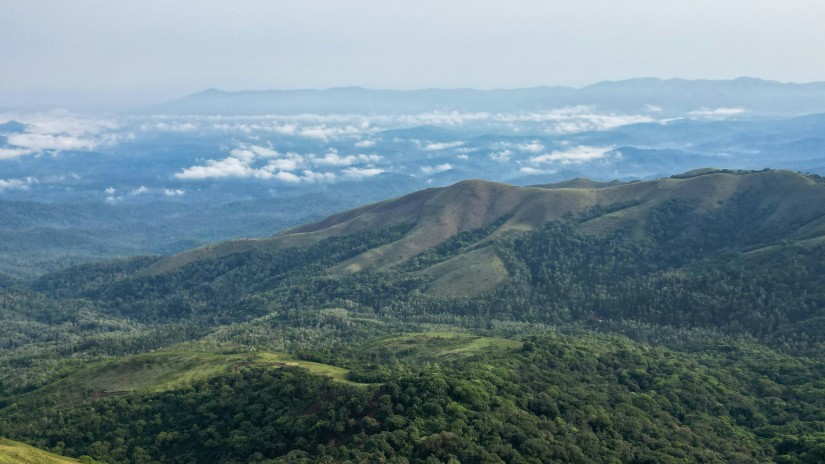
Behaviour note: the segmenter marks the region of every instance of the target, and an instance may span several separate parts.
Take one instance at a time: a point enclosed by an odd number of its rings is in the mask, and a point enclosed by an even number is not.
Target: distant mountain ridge
[[[342,87],[326,89],[270,90],[229,92],[213,89],[138,110],[139,114],[244,115],[321,113],[379,113],[386,114],[443,111],[473,111],[512,112],[533,111],[580,105],[593,106],[605,111],[630,112],[652,112],[663,115],[674,115],[703,110],[711,111],[721,108],[741,108],[751,114],[788,116],[825,112],[825,82],[797,84],[743,77],[731,80],[700,80],[641,78],[618,81],[606,81],[579,88],[561,86],[487,90],[467,89],[380,90],[355,87]]]

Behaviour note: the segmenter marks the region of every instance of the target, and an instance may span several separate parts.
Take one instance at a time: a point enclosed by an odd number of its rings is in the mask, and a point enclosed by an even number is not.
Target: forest
[[[432,192],[363,209],[273,239],[208,247],[174,257],[148,256],[85,264],[47,274],[32,282],[0,281],[0,436],[85,462],[130,463],[287,463],[310,462],[478,463],[611,462],[620,463],[741,462],[824,463],[825,457],[825,289],[825,184],[820,177],[776,171],[701,171],[646,185],[635,183],[592,189],[514,188],[522,198],[511,210],[499,208],[484,223],[457,227],[434,245],[422,239],[442,232],[411,211],[429,211],[436,203],[413,209],[411,202]],[[538,219],[536,203],[518,210],[534,198],[570,200],[575,193],[613,198]],[[478,189],[505,188],[474,184],[449,199],[459,208],[485,196]],[[474,288],[480,270],[498,266],[502,277],[484,288]],[[417,251],[391,262],[393,249]]]

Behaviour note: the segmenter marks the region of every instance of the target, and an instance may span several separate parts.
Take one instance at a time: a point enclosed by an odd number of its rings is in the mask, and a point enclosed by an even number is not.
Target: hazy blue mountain
[[[4,123],[0,124],[0,134],[21,133],[25,131],[27,125],[15,120],[11,120]]]
[[[695,111],[710,111],[721,108],[743,108],[754,114],[781,115],[798,115],[825,111],[825,83],[820,82],[803,84],[787,83],[745,77],[732,80],[699,80],[643,78],[602,82],[578,89],[566,87],[546,87],[486,90],[465,89],[379,90],[350,87],[319,90],[268,90],[229,92],[211,89],[176,100],[136,111],[141,114],[215,114],[228,115],[326,113],[414,113],[440,111],[533,111],[580,105],[594,106],[606,111],[638,112],[653,111],[666,115],[675,115]]]

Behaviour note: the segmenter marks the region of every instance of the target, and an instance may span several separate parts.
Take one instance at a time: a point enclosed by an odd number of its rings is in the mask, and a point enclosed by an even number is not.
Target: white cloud
[[[271,148],[253,145],[242,144],[237,148],[230,151],[230,156],[220,160],[207,160],[205,165],[193,166],[176,173],[175,177],[180,179],[195,180],[229,178],[247,178],[280,180],[289,183],[330,181],[336,178],[335,173],[325,172],[318,172],[310,170],[297,171],[305,165],[307,161],[305,157],[296,153],[290,153],[282,154]],[[341,157],[333,150],[318,164],[338,165],[343,162]],[[381,158],[377,155],[351,155],[355,161],[373,161]],[[264,165],[257,164],[261,161],[266,161]]]
[[[354,144],[356,147],[363,148],[368,148],[376,146],[376,142],[373,140],[361,140],[363,141],[359,141]]]
[[[279,153],[273,149],[256,145],[242,144],[238,148],[234,149],[229,153],[234,157],[247,159],[264,158],[275,158],[279,156]]]
[[[140,187],[131,191],[130,194],[132,196],[136,196],[149,192],[148,188],[144,186],[140,186]]]
[[[451,169],[454,167],[448,163],[438,165],[434,166],[422,166],[421,171],[426,175],[430,175],[446,171]]]
[[[63,150],[92,150],[104,145],[114,144],[122,138],[131,138],[134,134],[116,133],[118,126],[114,121],[77,116],[66,112],[42,113],[14,115],[14,119],[23,122],[26,128],[24,132],[9,134],[5,142],[12,147],[0,148],[0,159],[10,159],[32,154],[40,154],[46,152],[58,153]]]
[[[17,189],[21,190],[25,190],[29,189],[31,185],[38,182],[35,177],[28,177],[21,179],[0,179],[0,191]]]
[[[529,161],[533,164],[557,163],[562,164],[577,164],[598,159],[603,158],[614,148],[610,147],[595,147],[580,145],[564,151],[555,151],[530,158]]]
[[[457,155],[457,157],[456,158],[460,160],[468,160],[469,158],[467,154],[462,154],[464,153]]]
[[[509,149],[505,149],[505,150],[494,152],[490,154],[490,158],[497,161],[508,161],[514,153]]]
[[[164,195],[169,197],[180,196],[184,195],[185,191],[182,189],[170,189],[166,188],[168,189],[164,189]]]
[[[459,147],[466,143],[462,141],[457,141],[455,142],[429,143],[423,147],[423,150],[428,151],[435,151]]]
[[[12,134],[7,137],[7,144],[22,147],[31,151],[40,152],[48,150],[62,151],[63,150],[94,150],[97,146],[97,142],[89,139],[85,139],[69,135],[58,135],[31,133],[24,133],[20,134]]]
[[[494,148],[505,149],[510,149],[517,150],[522,152],[539,153],[545,150],[544,146],[539,140],[535,140],[530,142],[524,143],[518,143],[500,142],[494,145]]]
[[[557,172],[556,170],[545,170],[539,169],[532,167],[526,166],[520,168],[519,171],[520,173],[528,175],[543,174],[553,174]]]
[[[112,187],[109,187],[105,189],[105,193],[108,195],[113,195],[116,193],[116,189]]]
[[[302,127],[297,131],[297,135],[307,138],[311,138],[323,140],[334,139],[344,137],[360,137],[361,131],[358,127],[350,126],[335,126],[329,127],[325,124],[316,126]]]
[[[233,157],[229,157],[221,160],[208,160],[206,166],[193,166],[175,174],[175,177],[182,179],[199,179],[216,178],[239,177],[250,177],[254,176],[254,169],[250,168],[243,160]]]
[[[747,111],[743,108],[720,107],[713,109],[704,108],[687,113],[690,116],[696,118],[721,119],[742,114]]]
[[[4,160],[13,159],[22,156],[34,153],[34,151],[29,149],[21,148],[0,148],[0,160]]]
[[[302,160],[298,157],[290,158],[270,160],[267,164],[263,169],[271,171],[293,171],[297,169],[302,165]]]
[[[382,160],[381,156],[373,154],[368,155],[364,154],[340,156],[337,151],[333,149],[323,157],[318,158],[314,157],[311,160],[314,165],[339,166],[348,166],[360,163],[374,163]]]
[[[152,129],[160,131],[169,132],[191,132],[197,130],[199,126],[197,126],[191,122],[175,122],[169,123],[163,122],[159,122],[152,126],[144,126],[143,129],[145,130]]]
[[[305,165],[304,157],[296,153],[291,153],[282,154],[271,148],[247,144],[242,144],[238,147],[230,151],[230,156],[221,160],[207,160],[206,165],[189,167],[175,174],[176,178],[192,180],[214,178],[241,178],[278,179],[290,182],[294,180],[292,176],[280,173],[294,171]],[[260,160],[266,160],[266,164],[259,167],[254,166]]]
[[[309,170],[303,170],[302,180],[310,182],[320,182],[331,181],[335,179],[336,175],[330,172],[316,172]]]
[[[301,176],[293,173],[285,172],[279,172],[273,175],[273,177],[279,180],[290,183],[309,182],[321,182],[334,180],[336,176],[334,173],[326,173],[316,172],[309,170],[304,170]]]
[[[347,176],[352,177],[358,178],[369,177],[377,175],[385,172],[383,169],[371,167],[363,168],[350,167],[343,170],[342,173]]]

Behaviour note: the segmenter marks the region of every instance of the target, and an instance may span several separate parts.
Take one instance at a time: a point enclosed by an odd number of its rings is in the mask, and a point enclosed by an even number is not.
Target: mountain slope
[[[825,234],[825,185],[803,175],[782,171],[746,172],[728,172],[709,170],[647,182],[610,185],[600,185],[582,181],[569,184],[523,188],[477,180],[461,182],[449,187],[420,191],[406,196],[333,215],[322,221],[290,229],[270,239],[232,241],[183,253],[160,262],[151,270],[159,274],[196,261],[258,249],[274,249],[316,244],[325,239],[362,233],[403,225],[411,225],[411,229],[400,239],[360,254],[335,267],[334,272],[355,272],[365,269],[385,269],[397,266],[418,254],[462,233],[488,227],[497,222],[501,222],[482,239],[505,236],[509,233],[535,230],[545,223],[569,215],[581,215],[598,206],[603,211],[581,225],[581,230],[602,233],[631,227],[638,230],[656,207],[676,198],[688,203],[692,213],[706,213],[716,210],[729,210],[732,215],[738,207],[747,207],[755,213],[747,227],[761,229],[782,226],[785,230],[783,238],[794,239]]]

